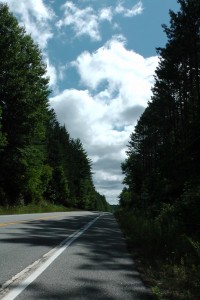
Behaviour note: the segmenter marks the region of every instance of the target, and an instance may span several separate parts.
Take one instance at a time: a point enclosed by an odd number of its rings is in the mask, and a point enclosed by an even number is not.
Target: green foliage
[[[62,167],[57,167],[53,169],[52,178],[49,182],[49,184],[45,195],[47,199],[53,203],[61,204],[65,206],[69,206],[69,190],[67,180],[64,174],[64,171]]]
[[[42,196],[38,188],[41,182],[40,177],[45,155],[44,141],[46,128],[45,124],[47,118],[48,96],[49,92],[48,87],[48,80],[44,76],[46,72],[46,67],[42,61],[42,57],[37,45],[34,44],[30,36],[26,34],[24,29],[19,26],[17,20],[10,14],[6,5],[0,3],[0,53],[3,58],[0,62],[0,106],[2,110],[1,129],[4,136],[7,140],[6,145],[1,153],[0,162],[1,166],[0,185],[7,195],[10,203],[14,203],[20,198],[24,198],[25,201],[31,201],[36,195],[40,198]],[[12,189],[9,187],[12,181]]]
[[[95,201],[94,205],[95,204],[93,208],[93,210],[104,211],[109,211],[111,210],[109,205],[106,200],[105,196],[101,195],[97,192],[95,194]]]
[[[21,214],[39,213],[52,212],[58,212],[71,211],[72,209],[67,208],[64,206],[60,205],[56,205],[48,202],[42,201],[39,203],[31,203],[27,205],[8,206],[7,207],[3,206],[1,207],[0,205],[0,215]]]
[[[79,139],[75,140],[71,139],[65,127],[61,126],[58,122],[55,113],[51,110],[49,113],[49,117],[47,135],[47,160],[48,164],[53,170],[53,178],[50,182],[47,190],[44,195],[45,198],[55,203],[56,202],[73,207],[92,210],[108,210],[108,206],[107,202],[102,204],[102,201],[95,189],[92,178],[92,164],[80,140]],[[58,170],[62,170],[59,176]],[[55,177],[55,169],[57,174]]]
[[[168,38],[166,47],[157,49],[160,57],[159,65],[156,71],[152,97],[136,125],[135,130],[131,135],[127,151],[127,158],[122,165],[122,171],[125,177],[123,182],[126,186],[120,195],[120,209],[116,214],[127,238],[130,248],[134,250],[143,262],[144,273],[151,278],[151,284],[157,299],[192,300],[198,299],[200,294],[199,288],[200,284],[199,279],[200,262],[199,258],[200,234],[200,161],[199,157],[200,149],[200,71],[200,37],[199,33],[200,23],[200,1],[194,0],[178,0],[181,9],[176,13],[170,11],[170,26],[162,26]]]
[[[130,190],[129,190],[125,187],[119,196],[119,202],[121,207],[126,208],[130,207],[132,200],[131,194]]]
[[[0,205],[8,206],[21,205],[35,203],[39,204],[46,200],[52,203],[67,206],[85,209],[91,209],[108,210],[108,205],[106,200],[97,193],[93,184],[92,177],[92,164],[80,140],[75,140],[71,139],[65,127],[59,124],[54,111],[49,109],[48,94],[49,96],[48,79],[46,76],[46,66],[43,62],[41,52],[37,45],[33,41],[30,35],[26,34],[25,29],[19,26],[17,19],[8,11],[8,6],[4,4],[0,4],[0,55],[4,58],[0,60],[0,163],[1,167],[0,180]]]
[[[147,107],[139,119],[134,131],[131,135],[127,151],[127,158],[122,165],[122,171],[125,176],[124,181],[126,187],[120,196],[121,207],[139,209],[143,214],[156,216],[162,219],[163,226],[170,226],[170,221],[174,225],[175,219],[181,226],[185,227],[185,233],[200,237],[200,207],[199,203],[200,195],[200,162],[199,158],[200,148],[200,121],[199,117],[200,109],[200,75],[199,71],[200,61],[200,37],[199,33],[200,23],[200,2],[192,0],[179,0],[180,11],[176,13],[170,11],[171,18],[169,27],[163,26],[168,39],[166,47],[157,49],[160,57],[159,65],[156,71],[154,88],[152,89],[153,95]]]
[[[142,215],[140,211],[132,211],[118,210],[115,214],[120,224],[128,243],[129,248],[132,252],[138,267],[146,281],[152,288],[153,292],[158,299],[175,300],[194,300],[198,299],[200,283],[199,279],[200,273],[200,258],[199,253],[200,245],[199,241],[194,240],[183,233],[183,230],[177,222],[175,215],[175,207],[168,205],[164,205],[161,210],[160,214],[157,218],[149,217]]]
[[[41,189],[43,196],[45,192],[46,193],[49,186],[51,179],[52,181],[53,168],[51,167],[47,164],[43,165],[43,167],[41,177],[41,185],[40,189]]]
[[[163,299],[163,295],[162,291],[161,291],[159,286],[156,286],[152,288],[152,291],[153,293],[156,297],[156,299],[161,300]]]

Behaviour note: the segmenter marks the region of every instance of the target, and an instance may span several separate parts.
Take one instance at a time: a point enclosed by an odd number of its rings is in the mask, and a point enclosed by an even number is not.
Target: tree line
[[[181,9],[176,13],[170,10],[170,26],[162,25],[167,38],[167,42],[165,47],[157,49],[160,59],[155,75],[155,82],[152,91],[152,95],[147,107],[139,119],[134,131],[131,135],[127,150],[127,158],[122,164],[122,171],[125,176],[124,181],[125,186],[119,197],[121,208],[132,208],[140,211],[147,215],[158,216],[161,212],[169,210],[170,214],[174,212],[175,216],[183,225],[187,232],[200,236],[200,225],[199,221],[200,213],[200,16],[200,0],[178,0]]]
[[[71,207],[94,210],[108,210],[109,206],[104,196],[100,195],[95,189],[92,178],[92,163],[87,154],[80,140],[71,138],[65,126],[61,126],[58,121],[54,110],[50,108],[48,98],[50,92],[48,84],[49,80],[46,76],[46,66],[43,61],[41,52],[38,46],[26,32],[24,27],[19,26],[17,19],[10,13],[7,4],[0,4],[0,126],[0,164],[1,168],[0,177],[0,205],[5,206],[12,206],[20,204],[38,203],[42,201],[48,201],[54,204],[61,204],[67,207]]]
[[[137,123],[127,146],[127,158],[122,164],[122,171],[124,175],[124,188],[119,196],[120,209],[115,213],[118,219],[139,267],[154,293],[158,299],[197,299],[199,295],[200,245],[200,101],[200,0],[178,0],[181,9],[177,12],[170,11],[170,26],[162,26],[167,37],[167,42],[165,47],[157,49],[160,59],[155,74],[152,96],[146,108]]]

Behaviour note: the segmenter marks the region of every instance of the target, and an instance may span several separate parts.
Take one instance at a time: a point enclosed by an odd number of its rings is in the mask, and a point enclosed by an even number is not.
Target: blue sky
[[[42,51],[44,59],[47,65],[47,74],[50,79],[50,88],[52,92],[49,100],[51,106],[55,109],[60,123],[65,125],[70,134],[74,138],[80,138],[89,156],[93,160],[94,182],[97,190],[104,195],[111,204],[117,204],[117,198],[122,189],[121,163],[126,157],[126,145],[140,115],[143,111],[151,97],[151,88],[153,84],[153,75],[159,60],[155,48],[164,46],[167,40],[160,24],[169,24],[169,9],[176,11],[180,8],[175,0],[118,0],[78,0],[74,1],[54,0],[7,0],[9,8],[39,45]]]

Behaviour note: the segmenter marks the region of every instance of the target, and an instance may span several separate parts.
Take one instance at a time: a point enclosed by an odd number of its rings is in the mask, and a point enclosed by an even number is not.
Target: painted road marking
[[[7,295],[2,298],[2,300],[13,300],[20,294],[40,275],[46,270],[57,257],[61,255],[64,250],[65,250],[79,237],[88,229],[99,219],[101,215],[99,215],[94,219],[84,226],[84,227],[77,231],[72,234],[67,238],[60,244],[45,255],[48,257],[46,261],[41,264],[33,273],[24,280],[17,286],[10,291]],[[39,262],[37,261],[14,277],[15,279],[19,278],[21,273],[26,273],[25,270],[29,269]],[[6,287],[6,283],[2,286]],[[49,258],[49,254],[53,254],[50,256]]]

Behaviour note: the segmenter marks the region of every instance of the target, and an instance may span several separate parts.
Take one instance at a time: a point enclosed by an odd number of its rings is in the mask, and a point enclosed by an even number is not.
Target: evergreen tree
[[[27,202],[41,198],[41,179],[43,164],[45,157],[45,149],[44,145],[48,103],[48,80],[45,76],[46,71],[46,67],[42,61],[42,57],[39,49],[30,36],[26,34],[24,28],[20,27],[15,17],[8,11],[8,7],[4,4],[0,4],[0,51],[1,55],[0,66],[0,106],[2,110],[1,128],[2,132],[7,139],[7,143],[4,149],[1,153],[0,160],[1,168],[0,185],[6,194],[10,203],[18,202],[18,198],[23,199]]]
[[[122,165],[122,170],[125,175],[124,183],[129,187],[121,193],[120,200],[121,205],[134,206],[144,210],[149,209],[154,206],[158,207],[164,202],[173,203],[178,199],[185,199],[186,192],[185,188],[190,181],[190,194],[192,194],[192,185],[197,190],[196,186],[200,185],[199,177],[200,175],[200,162],[199,158],[200,148],[200,138],[199,134],[200,130],[200,83],[200,33],[200,2],[196,0],[179,0],[180,7],[180,11],[176,13],[170,11],[170,15],[171,19],[169,27],[163,25],[164,31],[167,35],[168,41],[164,48],[159,48],[160,62],[155,74],[155,84],[153,88],[153,95],[146,109],[140,118],[135,128],[135,132],[131,134],[127,154],[127,159]],[[198,197],[193,195],[189,201],[194,206],[199,207],[197,202]],[[127,198],[127,191],[129,195]]]
[[[49,109],[48,104],[48,97],[49,93],[48,84],[48,80],[45,75],[46,73],[46,67],[43,62],[41,53],[38,47],[33,41],[31,36],[27,35],[24,28],[20,27],[16,19],[9,11],[7,5],[0,3],[0,52],[1,56],[0,65],[0,163],[1,167],[0,180],[0,204],[3,205],[7,204],[12,205],[44,200],[57,204],[85,209],[107,209],[107,203],[105,199],[96,192],[92,179],[91,162],[79,139],[75,140],[71,139],[65,127],[60,125],[54,111]]]

